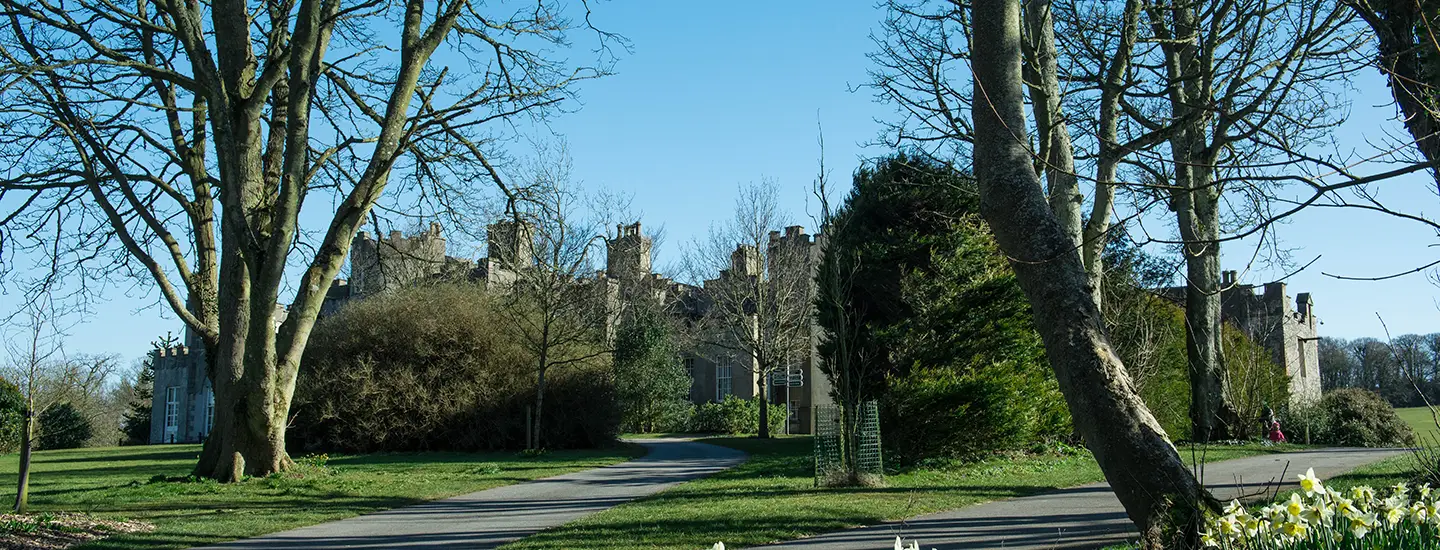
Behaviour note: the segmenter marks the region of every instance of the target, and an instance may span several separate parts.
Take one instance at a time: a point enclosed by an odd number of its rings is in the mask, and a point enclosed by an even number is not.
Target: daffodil
[[[1302,522],[1292,521],[1291,522],[1287,522],[1282,526],[1281,531],[1285,536],[1294,539],[1299,539],[1304,537],[1307,529],[1306,524]]]
[[[1219,528],[1220,533],[1231,539],[1235,538],[1240,532],[1241,527],[1234,517],[1229,515],[1219,518],[1217,525],[1218,530]]]
[[[1299,476],[1300,484],[1301,488],[1307,496],[1315,494],[1317,492],[1323,492],[1324,488],[1320,480],[1315,474],[1313,468],[1309,468],[1305,474]]]
[[[1245,510],[1238,500],[1233,500],[1224,508],[1223,513],[1227,515],[1234,515]]]
[[[1394,526],[1406,517],[1406,508],[1389,508],[1386,512],[1385,517],[1388,524]]]
[[[1368,514],[1354,517],[1350,519],[1350,526],[1351,532],[1355,535],[1357,539],[1363,539],[1370,531],[1375,524],[1376,520],[1374,514]]]
[[[1292,494],[1290,500],[1285,505],[1285,512],[1292,517],[1299,517],[1303,511],[1305,506],[1299,494]]]
[[[1334,508],[1343,516],[1347,518],[1352,518],[1362,512],[1354,506],[1354,501],[1343,497],[1337,497],[1334,502]]]
[[[1244,534],[1248,538],[1254,538],[1262,532],[1264,524],[1259,519],[1252,517],[1248,517],[1243,523]]]
[[[711,550],[725,550],[725,545],[721,542],[717,542],[712,546]]]
[[[1207,529],[1207,530],[1200,533],[1200,541],[1203,547],[1219,547],[1219,542],[1214,537],[1212,532]]]
[[[1306,507],[1302,512],[1301,516],[1308,521],[1315,522],[1327,521],[1333,516],[1334,512],[1331,508],[1324,503],[1317,501]]]

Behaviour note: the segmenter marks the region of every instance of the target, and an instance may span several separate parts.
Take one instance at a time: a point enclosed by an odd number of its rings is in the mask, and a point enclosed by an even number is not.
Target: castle
[[[1230,323],[1241,330],[1253,341],[1269,351],[1274,362],[1283,367],[1290,378],[1290,393],[1292,402],[1309,403],[1319,400],[1322,391],[1319,369],[1317,323],[1310,293],[1299,293],[1292,304],[1285,282],[1271,282],[1259,287],[1238,282],[1237,271],[1224,271],[1222,275],[1221,306],[1222,322]],[[1185,287],[1162,289],[1162,295],[1177,302],[1184,302]]]
[[[334,314],[347,303],[426,280],[470,280],[500,292],[519,281],[520,271],[534,265],[533,228],[523,222],[503,221],[487,226],[487,256],[473,261],[449,256],[440,225],[433,223],[426,230],[409,236],[394,230],[386,238],[359,232],[352,241],[349,279],[337,279],[328,291],[321,309],[321,317]],[[604,307],[604,335],[611,339],[625,302],[646,292],[668,303],[678,304],[682,314],[693,314],[706,307],[703,288],[672,281],[652,270],[652,240],[638,223],[617,226],[613,236],[606,235],[606,268],[580,280]],[[185,344],[152,351],[155,376],[150,443],[201,442],[213,428],[214,397],[205,370],[203,344],[187,329]],[[807,349],[791,356],[782,376],[765,382],[772,384],[771,403],[788,406],[787,433],[810,433],[813,429],[813,407],[831,403],[829,382],[818,366],[819,330],[811,317]],[[683,364],[692,381],[689,399],[696,404],[722,400],[731,395],[747,400],[757,394],[754,364],[726,349],[696,344],[682,353]],[[823,248],[824,237],[807,235],[800,225],[769,233],[769,257],[807,265],[761,265],[761,254],[752,246],[739,245],[731,257],[730,267],[705,285],[716,284],[728,277],[760,277],[765,269],[773,280],[802,272],[810,285]],[[285,308],[278,305],[277,319],[283,319]]]

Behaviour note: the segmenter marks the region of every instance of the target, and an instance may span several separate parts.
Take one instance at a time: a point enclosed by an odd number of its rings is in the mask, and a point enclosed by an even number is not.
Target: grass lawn
[[[755,545],[965,506],[982,502],[1027,495],[1102,480],[1098,467],[1088,454],[1017,455],[940,469],[909,471],[887,476],[888,488],[814,489],[810,437],[791,437],[766,442],[740,438],[719,438],[702,440],[743,450],[752,455],[746,463],[727,471],[532,536],[503,547],[508,550],[540,550],[666,548],[694,550],[721,541],[734,546]],[[1207,462],[1286,450],[1298,447],[1217,446],[1205,453]],[[1187,461],[1192,454],[1182,449]]]
[[[1436,425],[1429,407],[1412,407],[1395,409],[1397,415],[1411,427],[1415,433],[1418,442],[1425,443],[1433,440],[1440,435],[1440,429]]]
[[[644,453],[642,448],[630,445],[607,450],[552,452],[537,458],[522,458],[512,453],[398,453],[331,457],[324,468],[308,463],[294,473],[225,484],[203,481],[151,481],[155,476],[184,477],[194,465],[199,445],[167,445],[36,452],[30,490],[31,511],[83,512],[102,517],[146,521],[157,525],[153,532],[117,536],[82,547],[93,549],[146,549],[181,548],[247,537],[564,473],[617,463]],[[0,504],[13,504],[18,455],[0,456]]]

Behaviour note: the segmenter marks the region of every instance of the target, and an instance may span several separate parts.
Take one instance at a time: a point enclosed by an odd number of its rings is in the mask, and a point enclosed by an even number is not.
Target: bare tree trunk
[[[28,494],[32,455],[35,436],[35,415],[32,407],[27,406],[24,415],[22,432],[23,434],[18,473],[17,493],[14,508],[15,513],[20,514],[26,513],[28,509]]]
[[[1221,340],[1221,312],[1218,198],[1209,185],[1208,171],[1197,167],[1192,170],[1191,191],[1181,198],[1181,207],[1177,213],[1182,235],[1188,243],[1185,247],[1187,274],[1185,305],[1187,359],[1191,389],[1191,407],[1192,439],[1198,443],[1231,438],[1238,417],[1228,395]]]
[[[1072,242],[1044,199],[1023,138],[1025,125],[1020,59],[1021,49],[1019,4],[1005,0],[976,0],[973,4],[973,63],[977,96],[972,112],[975,129],[975,170],[981,193],[981,209],[1002,249],[1015,261],[1011,262],[1034,311],[1036,325],[1077,428],[1140,533],[1145,548],[1163,548],[1167,526],[1173,522],[1185,543],[1194,543],[1207,496],[1136,392],[1124,367],[1111,348],[1087,284],[1086,273]]]
[[[762,439],[770,438],[768,422],[769,418],[769,400],[768,389],[769,385],[766,379],[770,376],[771,371],[763,369],[757,369],[757,383],[759,394],[758,404],[759,408],[758,415],[759,420],[758,433],[758,437]]]
[[[1083,234],[1082,251],[1089,285],[1097,309],[1103,311],[1103,294],[1102,290],[1104,272],[1103,255],[1110,228],[1110,212],[1114,203],[1118,166],[1126,151],[1118,142],[1118,125],[1121,113],[1120,104],[1132,53],[1137,38],[1140,7],[1140,0],[1127,0],[1123,14],[1118,45],[1107,69],[1102,86],[1098,128],[1099,152],[1097,161],[1094,200]]]
[[[537,450],[543,448],[541,441],[542,429],[542,416],[545,386],[546,382],[546,369],[543,364],[546,360],[542,355],[542,366],[537,370],[537,380],[535,406],[535,410],[533,419],[533,433],[531,434],[532,450]]]
[[[1077,249],[1082,243],[1082,218],[1080,213],[1083,201],[1074,164],[1073,149],[1067,123],[1060,106],[1061,94],[1057,62],[1058,54],[1055,42],[1053,8],[1050,0],[1025,0],[1024,18],[1033,47],[1031,97],[1039,135],[1040,157],[1045,164],[1043,170],[1048,182],[1049,203],[1058,223]]]

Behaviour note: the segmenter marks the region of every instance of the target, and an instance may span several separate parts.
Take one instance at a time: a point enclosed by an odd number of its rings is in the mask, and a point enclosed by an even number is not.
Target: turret
[[[606,275],[611,278],[629,281],[637,281],[651,273],[651,252],[653,244],[652,240],[643,234],[640,222],[636,222],[630,225],[617,225],[616,238],[607,239],[607,264]]]

